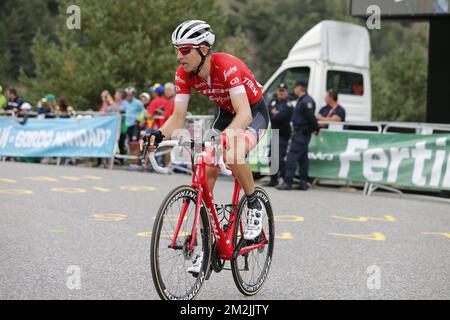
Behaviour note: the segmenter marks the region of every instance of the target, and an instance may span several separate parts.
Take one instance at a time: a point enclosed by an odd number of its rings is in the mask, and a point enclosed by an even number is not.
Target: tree
[[[50,37],[52,36],[53,13],[51,9],[55,1],[48,0],[42,1],[16,0],[1,0],[0,5],[0,78],[3,81],[12,81],[17,80],[21,68],[26,75],[34,76],[34,67],[31,55],[30,48],[37,29],[39,29]]]
[[[235,41],[237,49],[242,50],[242,36],[228,39],[229,30],[226,25],[226,17],[215,1],[207,0],[184,1],[142,0],[126,1],[99,0],[74,1],[81,8],[81,30],[68,30],[65,26],[65,16],[61,16],[55,42],[50,41],[46,35],[38,32],[32,47],[33,58],[36,65],[36,77],[22,77],[36,99],[49,92],[69,96],[78,109],[95,109],[99,101],[99,94],[104,89],[111,89],[132,85],[141,90],[146,90],[150,83],[173,81],[175,70],[178,64],[170,41],[172,32],[180,22],[193,18],[206,20],[213,26],[218,40],[218,48]],[[208,100],[194,95],[191,105],[204,112],[210,105]],[[61,1],[61,11],[65,13],[64,8],[73,1]]]
[[[220,2],[212,0],[135,0],[131,1],[103,0],[46,0],[40,1],[18,0],[2,0],[0,6],[0,81],[3,86],[7,76],[16,79],[19,72],[22,95],[29,101],[35,101],[50,92],[69,97],[78,109],[96,109],[99,102],[99,94],[102,90],[133,85],[140,90],[146,90],[150,83],[172,81],[177,63],[170,41],[171,31],[182,21],[189,19],[203,19],[209,22],[217,35],[216,51],[226,51],[243,59],[250,67],[259,82],[264,83],[283,61],[296,41],[316,24],[325,19],[347,21],[365,26],[365,21],[348,17],[348,0],[324,0],[320,1],[304,0],[225,0]],[[371,31],[372,52],[373,120],[397,120],[423,121],[425,109],[428,31],[428,23],[390,22],[383,20],[381,30]],[[81,7],[81,30],[67,30],[66,25],[66,9],[69,4],[75,4]],[[205,113],[213,104],[195,92],[191,101],[190,111]]]
[[[395,48],[387,55],[385,55],[378,59],[373,55],[372,59],[373,121],[390,121],[421,122],[425,121],[427,92],[427,62],[428,26],[425,24],[413,24],[407,30],[402,41],[402,45]]]

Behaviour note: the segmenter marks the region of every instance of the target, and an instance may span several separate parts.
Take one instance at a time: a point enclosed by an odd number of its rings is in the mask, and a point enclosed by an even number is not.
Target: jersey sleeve
[[[176,72],[175,79],[175,84],[176,94],[190,94],[190,90],[191,86],[190,85],[190,81],[189,77],[185,71],[181,68],[184,68],[180,65],[177,70]]]

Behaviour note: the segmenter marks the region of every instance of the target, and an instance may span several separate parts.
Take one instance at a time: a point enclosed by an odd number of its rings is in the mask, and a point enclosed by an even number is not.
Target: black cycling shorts
[[[264,135],[269,125],[270,120],[269,111],[266,103],[263,97],[258,102],[250,106],[251,108],[253,120],[250,123],[246,129],[250,131],[257,137],[258,142]],[[230,125],[234,118],[235,114],[230,113],[219,107],[212,125],[212,129],[222,132]]]

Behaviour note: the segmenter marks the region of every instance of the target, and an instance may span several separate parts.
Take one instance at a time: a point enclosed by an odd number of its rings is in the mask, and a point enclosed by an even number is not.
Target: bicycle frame
[[[198,191],[197,201],[195,211],[194,221],[189,246],[189,250],[194,250],[198,220],[203,201],[207,208],[205,208],[208,212],[211,229],[215,239],[218,252],[220,258],[226,260],[230,260],[262,247],[268,243],[266,235],[263,228],[262,235],[264,240],[259,243],[241,248],[235,253],[234,239],[233,238],[235,229],[237,226],[237,214],[241,185],[233,172],[234,182],[234,188],[232,198],[233,211],[229,218],[230,226],[224,231],[220,223],[211,192],[207,183],[206,172],[206,164],[205,160],[206,154],[203,152],[198,156],[194,167],[191,186]],[[177,239],[189,205],[188,203],[184,203],[170,247],[175,248]],[[244,232],[242,223],[238,224],[242,235]],[[203,146],[201,151],[206,151]]]

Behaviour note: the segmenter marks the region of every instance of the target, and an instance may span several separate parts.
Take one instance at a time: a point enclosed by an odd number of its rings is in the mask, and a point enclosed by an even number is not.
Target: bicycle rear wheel
[[[160,298],[164,300],[178,300],[195,299],[199,293],[206,277],[210,261],[210,247],[209,222],[204,203],[201,209],[197,225],[194,250],[189,250],[188,246],[191,241],[198,193],[195,189],[189,186],[180,186],[168,194],[161,205],[154,224],[151,242],[151,268],[154,285]],[[192,265],[194,259],[201,254],[203,255],[200,272],[195,278],[187,269]],[[175,247],[171,248],[173,237],[176,231],[180,216],[185,209],[185,217],[181,223]]]
[[[262,222],[263,228],[262,234],[257,238],[250,242],[243,239],[243,235],[246,225],[248,211],[247,206],[247,197],[244,195],[240,200],[238,208],[237,225],[234,232],[234,247],[236,248],[241,241],[245,241],[244,248],[253,245],[266,241],[265,245],[257,249],[252,250],[244,255],[239,255],[236,259],[231,261],[232,272],[234,281],[239,291],[246,296],[252,296],[257,294],[261,289],[268,275],[272,260],[275,236],[273,212],[268,194],[261,187],[256,187],[255,191],[263,210],[264,217]]]

